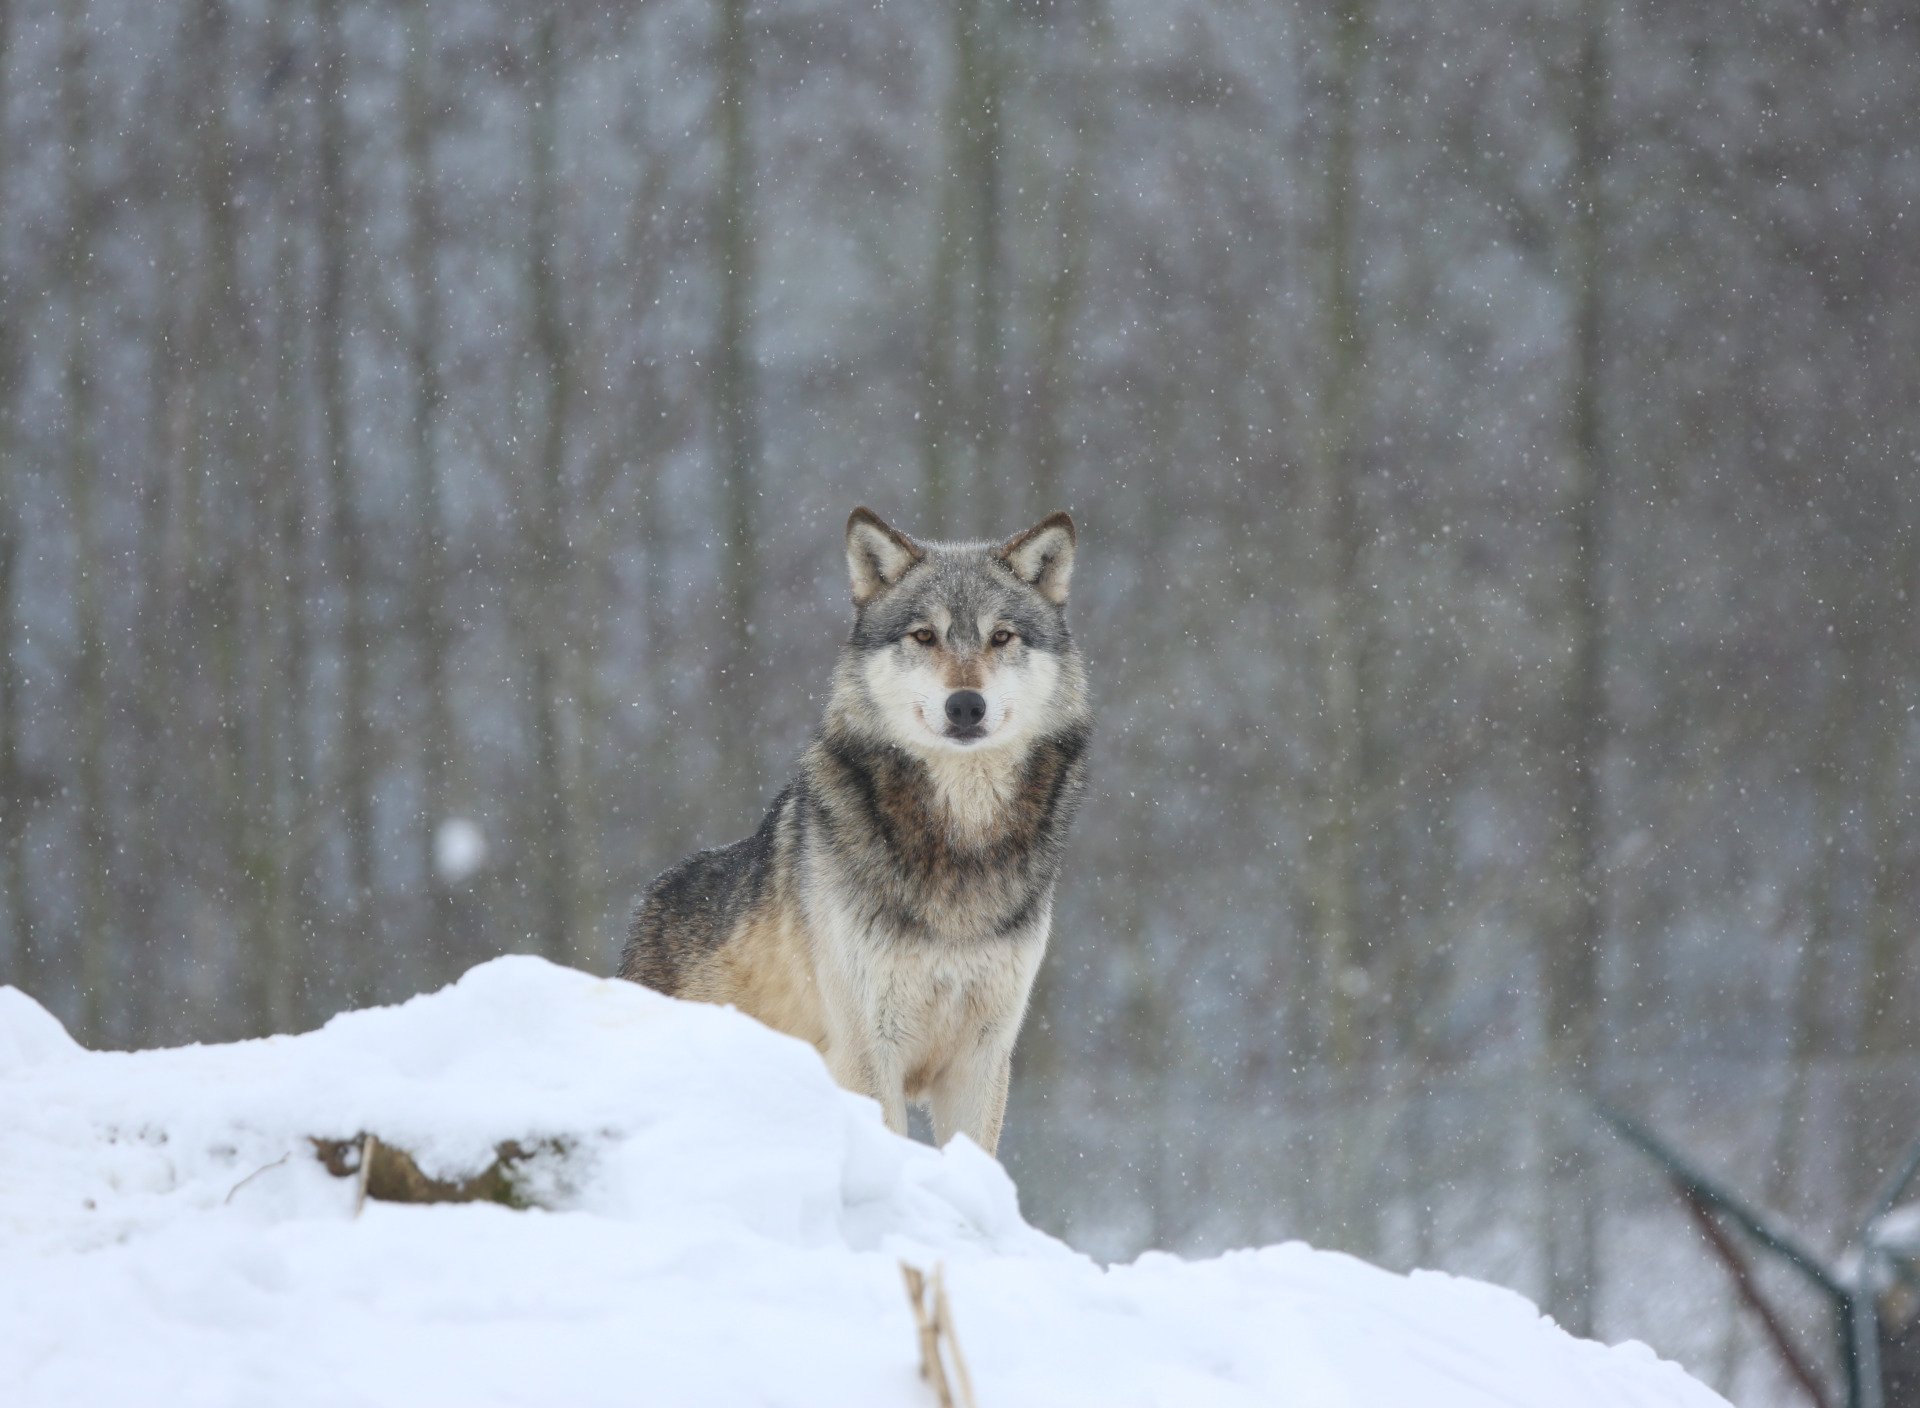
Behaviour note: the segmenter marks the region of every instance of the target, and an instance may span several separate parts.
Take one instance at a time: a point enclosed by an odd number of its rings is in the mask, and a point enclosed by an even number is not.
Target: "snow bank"
[[[82,1405],[929,1404],[897,1262],[945,1263],[953,1311],[980,1405],[1279,1404],[1441,1408],[1456,1404],[1703,1408],[1723,1401],[1639,1344],[1609,1348],[1566,1336],[1514,1293],[1436,1274],[1396,1275],[1294,1243],[1192,1264],[1158,1254],[1106,1270],[1026,1225],[1001,1166],[963,1139],[942,1152],[890,1135],[873,1104],[836,1088],[813,1050],[738,1015],[520,958],[503,958],[404,1006],[349,1013],[302,1037],[135,1053],[87,1053],[24,994],[0,987],[0,1377],[8,1404]],[[412,1152],[427,1175],[458,1180],[484,1168],[502,1140],[548,1149],[521,1170],[533,1206],[356,1204],[354,1180],[327,1174],[309,1141],[369,1134]]]

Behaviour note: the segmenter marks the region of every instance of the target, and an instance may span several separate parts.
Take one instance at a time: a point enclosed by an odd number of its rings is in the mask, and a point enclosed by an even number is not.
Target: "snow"
[[[836,1088],[814,1050],[736,1014],[514,956],[477,967],[451,987],[395,1007],[350,1012],[303,1036],[132,1053],[86,1052],[23,993],[0,987],[0,1379],[10,1405],[755,1404],[930,1405],[898,1262],[945,1266],[953,1317],[980,1405],[1520,1405],[1706,1408],[1723,1400],[1638,1343],[1609,1348],[1569,1337],[1513,1292],[1440,1274],[1397,1275],[1293,1243],[1191,1263],[1158,1253],[1106,1269],[1027,1225],[1002,1167],[962,1138],[941,1152],[887,1132],[874,1103]],[[428,1176],[458,1180],[482,1169],[503,1139],[549,1151],[530,1161],[524,1190],[540,1205],[356,1203],[355,1179],[328,1174],[309,1140],[370,1134],[412,1152]]]

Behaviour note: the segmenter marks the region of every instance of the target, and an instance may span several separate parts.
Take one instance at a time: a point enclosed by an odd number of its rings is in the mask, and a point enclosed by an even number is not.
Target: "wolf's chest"
[[[830,1005],[844,1011],[861,1013],[865,1028],[912,1063],[922,1053],[943,1050],[1017,1018],[1044,948],[1048,916],[1043,906],[1032,923],[1014,933],[964,941],[941,940],[916,926],[906,931],[889,924],[884,918],[845,903],[822,906],[814,918],[815,965]]]

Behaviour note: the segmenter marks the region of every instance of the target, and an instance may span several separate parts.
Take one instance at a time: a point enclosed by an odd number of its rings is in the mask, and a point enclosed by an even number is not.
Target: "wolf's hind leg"
[[[930,1105],[937,1144],[943,1147],[956,1133],[964,1133],[989,1154],[996,1154],[1010,1083],[1011,1051],[984,1047],[955,1060],[932,1085]]]

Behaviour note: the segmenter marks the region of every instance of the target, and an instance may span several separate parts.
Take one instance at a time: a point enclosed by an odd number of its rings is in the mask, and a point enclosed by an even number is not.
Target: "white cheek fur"
[[[1057,660],[1050,653],[1027,650],[1017,665],[1003,666],[984,682],[980,690],[987,703],[983,738],[968,744],[945,738],[944,704],[949,691],[939,672],[930,664],[901,662],[897,648],[875,652],[867,658],[863,674],[868,693],[894,741],[920,750],[975,752],[1026,739],[1057,688],[1060,672]]]

